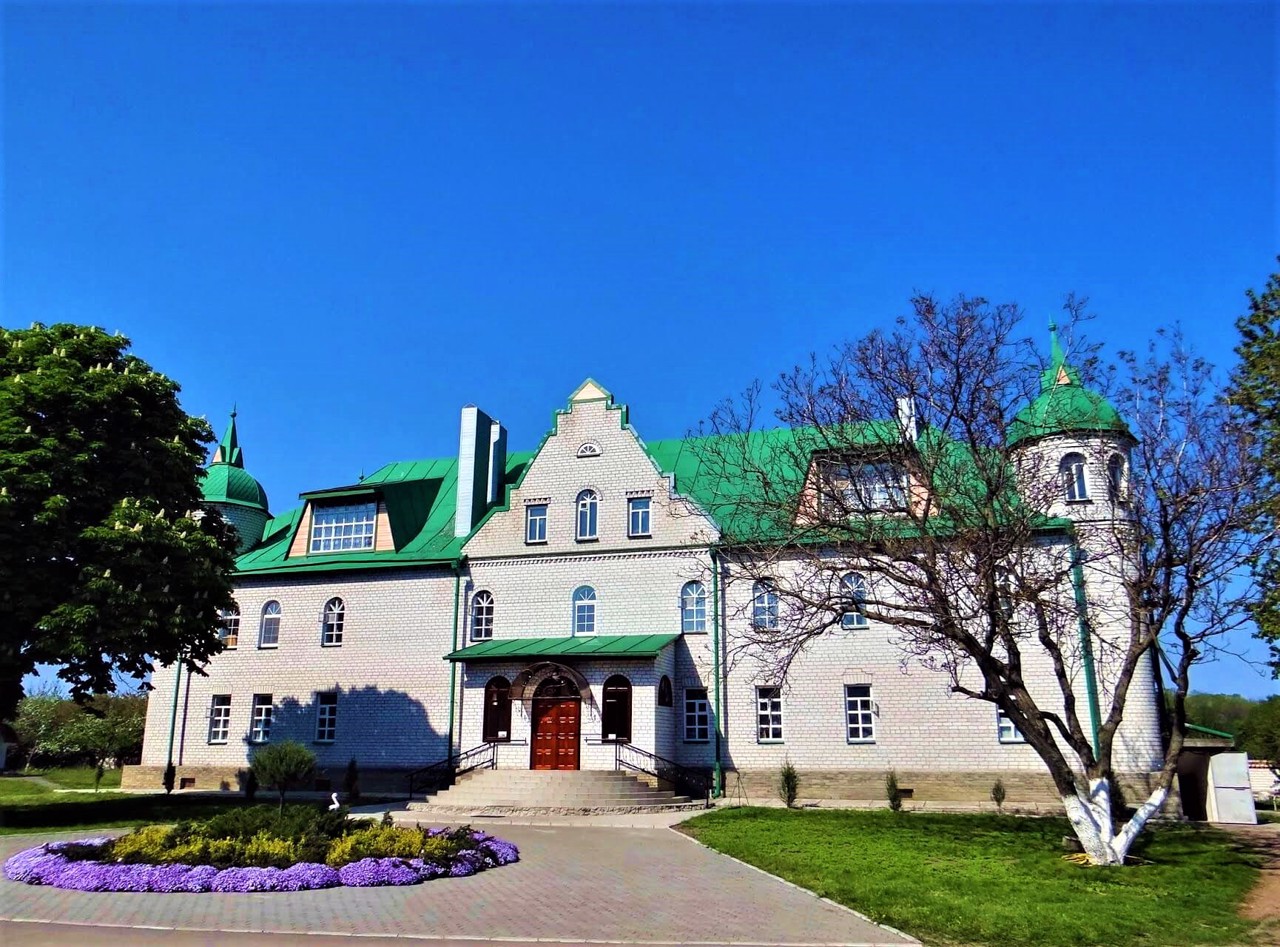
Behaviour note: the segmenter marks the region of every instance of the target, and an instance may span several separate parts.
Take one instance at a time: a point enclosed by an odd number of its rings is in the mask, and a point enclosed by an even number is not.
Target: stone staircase
[[[411,801],[408,806],[411,811],[438,813],[443,815],[540,813],[561,814],[630,813],[703,808],[704,802],[655,788],[626,772],[597,770],[545,771],[506,769],[483,769],[464,775],[452,787],[429,796],[423,801]]]

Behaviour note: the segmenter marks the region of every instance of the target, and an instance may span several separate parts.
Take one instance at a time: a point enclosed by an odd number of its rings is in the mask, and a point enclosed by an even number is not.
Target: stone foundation
[[[1046,774],[1029,772],[965,771],[925,771],[897,770],[897,779],[905,803],[943,803],[964,805],[991,805],[991,789],[998,778],[1005,788],[1005,808],[1061,812],[1061,803],[1051,778]],[[874,803],[887,802],[885,783],[888,771],[848,770],[800,770],[798,797],[803,800],[835,800]],[[777,801],[778,772],[761,770],[726,770],[724,774],[724,794],[726,801],[765,804]],[[1129,805],[1136,805],[1147,798],[1158,774],[1123,774],[1118,781]],[[1177,815],[1179,806],[1176,783],[1163,811],[1167,815]]]
[[[174,788],[201,791],[241,792],[246,767],[177,766]],[[366,796],[389,796],[406,795],[408,786],[408,770],[367,770],[361,769],[359,773],[360,793]],[[163,791],[164,766],[131,765],[122,768],[121,789]],[[317,768],[316,782],[301,789],[324,792],[342,791],[346,768]],[[260,789],[260,795],[270,795],[266,789]]]

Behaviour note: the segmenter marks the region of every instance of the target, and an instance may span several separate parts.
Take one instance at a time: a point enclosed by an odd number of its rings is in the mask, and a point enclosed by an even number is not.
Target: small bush
[[[347,832],[347,813],[345,809],[329,811],[308,805],[292,805],[279,812],[274,806],[260,805],[248,808],[228,810],[215,816],[197,828],[198,833],[207,838],[235,838],[246,841],[263,832],[275,837],[297,841],[306,836],[322,836],[328,839],[339,837]]]
[[[126,863],[162,863],[170,847],[169,840],[172,829],[165,826],[145,826],[115,840],[111,846],[111,859]]]
[[[1002,808],[1006,797],[1006,791],[1001,779],[997,778],[993,785],[989,796],[996,806],[998,811],[1002,812]]]
[[[357,761],[353,756],[348,763],[344,777],[343,786],[343,791],[347,798],[349,803],[353,803],[357,802],[360,796],[359,779],[359,773]]]
[[[172,792],[176,783],[176,767],[173,762],[169,762],[164,770],[162,778],[162,784],[167,795]]]
[[[788,808],[794,807],[798,795],[799,781],[799,776],[793,764],[788,759],[781,767],[778,786],[779,797]]]
[[[427,861],[443,862],[449,860],[462,849],[463,843],[456,833],[431,835],[417,828],[411,829],[392,826],[375,825],[355,831],[331,843],[325,862],[332,867],[338,867],[367,858],[421,858]]]
[[[279,795],[281,812],[283,810],[287,791],[310,781],[314,776],[317,760],[316,755],[296,741],[287,740],[258,748],[254,755],[249,769],[262,785],[275,789]]]
[[[886,794],[889,807],[892,811],[897,812],[901,810],[902,806],[902,795],[896,775],[896,771],[891,770],[886,777]]]
[[[244,847],[241,864],[253,867],[274,867],[283,868],[288,867],[298,861],[297,847],[291,840],[271,837],[268,833],[264,832],[251,839]]]

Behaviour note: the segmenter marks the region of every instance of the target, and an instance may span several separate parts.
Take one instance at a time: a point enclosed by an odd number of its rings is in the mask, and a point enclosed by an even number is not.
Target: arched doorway
[[[537,686],[532,702],[533,737],[532,741],[531,768],[537,770],[575,770],[579,768],[579,755],[581,704],[581,693],[577,685],[567,676],[554,672]]]

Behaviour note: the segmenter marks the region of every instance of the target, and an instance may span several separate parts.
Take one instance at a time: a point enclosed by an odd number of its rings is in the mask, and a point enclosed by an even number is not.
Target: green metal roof
[[[459,557],[465,538],[454,537],[457,459],[449,459],[396,462],[384,466],[360,482],[357,490],[378,495],[385,501],[393,542],[393,549],[286,557],[302,517],[303,508],[295,509],[267,523],[261,543],[237,559],[237,572],[242,575],[266,575],[359,569],[400,568],[451,563]],[[532,456],[530,452],[513,452],[508,455],[504,483],[508,486],[517,479]]]
[[[244,469],[243,452],[239,445],[236,424],[236,412],[232,410],[230,422],[208,466],[202,475],[201,490],[206,503],[227,503],[255,508],[265,512],[269,511],[267,495],[261,484]]]
[[[1041,393],[1031,404],[1019,411],[1010,424],[1007,438],[1010,444],[1046,436],[1077,433],[1115,433],[1130,434],[1128,427],[1114,406],[1103,396],[1082,386],[1079,372],[1065,361],[1065,356],[1057,337],[1056,326],[1051,324],[1051,362],[1041,377]]]
[[[491,640],[475,644],[446,655],[445,661],[493,661],[515,659],[565,657],[627,659],[652,659],[678,638],[678,634],[608,635],[573,637],[543,637]]]

